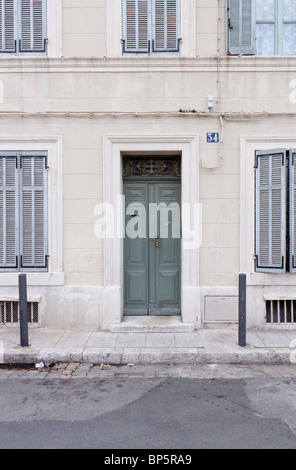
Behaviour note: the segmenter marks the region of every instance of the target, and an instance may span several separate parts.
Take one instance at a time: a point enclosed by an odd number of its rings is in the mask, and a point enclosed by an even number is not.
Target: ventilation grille
[[[0,324],[4,325],[11,324],[11,325],[19,323],[19,301],[0,301]],[[39,321],[38,306],[38,302],[28,302],[28,323],[33,324],[37,324]]]
[[[266,300],[266,324],[280,324],[282,325],[287,324],[296,324],[296,299],[279,299],[277,300]]]

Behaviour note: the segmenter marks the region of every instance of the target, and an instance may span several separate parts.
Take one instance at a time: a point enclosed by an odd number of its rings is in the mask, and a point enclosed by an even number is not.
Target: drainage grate
[[[266,323],[271,324],[296,324],[296,299],[279,299],[275,300],[266,300]]]
[[[11,325],[19,323],[19,301],[0,301],[0,324],[11,324]],[[28,302],[28,323],[35,324],[39,323],[38,302]]]

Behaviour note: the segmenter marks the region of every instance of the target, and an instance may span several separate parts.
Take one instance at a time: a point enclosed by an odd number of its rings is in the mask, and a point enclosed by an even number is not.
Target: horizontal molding
[[[275,71],[280,72],[296,72],[296,56],[290,57],[280,57],[276,56],[270,57],[244,56],[240,57],[221,56],[223,57],[198,57],[194,58],[170,57],[148,57],[94,58],[72,57],[51,58],[41,57],[0,57],[0,73],[31,73],[36,72],[41,73],[72,72],[70,73],[93,72],[99,73],[110,72],[140,72],[138,73],[151,72],[217,72],[218,69],[221,72],[267,72]]]
[[[63,286],[65,281],[64,277],[65,277],[63,272],[59,273],[52,272],[50,273],[26,273],[27,277],[27,284],[29,287],[38,286],[36,287],[47,286]],[[19,283],[19,273],[1,273],[0,278],[0,300],[4,299],[3,298],[1,287],[17,287]]]

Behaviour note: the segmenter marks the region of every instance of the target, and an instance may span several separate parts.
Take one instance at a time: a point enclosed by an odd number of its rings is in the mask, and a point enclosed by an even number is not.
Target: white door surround
[[[122,162],[121,154],[129,152],[140,154],[155,152],[153,154],[166,153],[180,153],[182,157],[182,203],[199,204],[199,135],[105,135],[104,140],[104,203],[110,204],[113,208],[116,221],[124,216],[118,212],[122,209],[118,204],[118,196],[123,195]],[[102,302],[101,324],[103,329],[109,329],[110,325],[121,323],[123,319],[123,239],[106,237],[104,241],[104,269],[105,275]],[[181,259],[182,263],[181,296],[182,300],[182,323],[200,324],[199,259],[199,247],[187,249],[182,239]],[[106,219],[106,231],[108,234],[108,224],[112,223]]]

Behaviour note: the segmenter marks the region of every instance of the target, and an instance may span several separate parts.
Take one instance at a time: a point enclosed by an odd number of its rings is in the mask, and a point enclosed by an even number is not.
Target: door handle
[[[159,238],[158,236],[155,240],[155,247],[158,248],[159,248]]]

